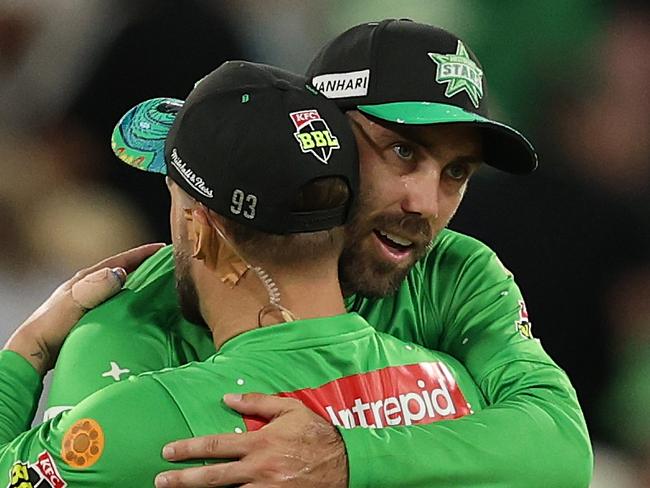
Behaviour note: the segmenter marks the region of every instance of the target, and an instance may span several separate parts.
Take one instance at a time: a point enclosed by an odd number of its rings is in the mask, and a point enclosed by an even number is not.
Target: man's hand
[[[60,285],[45,302],[18,328],[7,342],[4,348],[20,354],[28,360],[41,375],[53,367],[63,342],[72,328],[88,309],[92,308],[114,295],[122,288],[127,274],[133,270],[145,259],[160,249],[165,244],[147,244],[116,255],[102,261],[93,266],[77,272],[74,277]]]
[[[297,400],[260,394],[251,393],[244,395],[224,395],[224,403],[241,414],[259,416],[271,421],[258,431],[208,436],[169,443],[163,450],[163,456],[171,462],[192,459],[229,459],[233,461],[194,468],[165,472],[158,475],[155,481],[156,488],[191,488],[241,485],[247,488],[274,487],[309,487],[346,488],[348,484],[348,470],[345,446],[338,432],[334,427]]]

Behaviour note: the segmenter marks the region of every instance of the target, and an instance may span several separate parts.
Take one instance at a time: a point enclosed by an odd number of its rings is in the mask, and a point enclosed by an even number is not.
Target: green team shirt
[[[436,422],[443,423],[459,422],[485,405],[482,395],[464,367],[450,356],[378,332],[355,312],[334,317],[306,320],[250,330],[227,341],[218,352],[203,362],[193,362],[181,367],[135,376],[94,393],[72,409],[24,433],[27,419],[23,412],[29,411],[39,392],[40,379],[26,360],[11,351],[0,352],[0,411],[3,415],[0,424],[0,472],[6,477],[3,485],[12,488],[61,488],[66,486],[119,487],[151,487],[156,474],[173,466],[161,458],[161,445],[176,438],[259,429],[264,423],[257,417],[243,417],[221,403],[226,392],[261,392],[296,398],[342,430],[360,427],[376,430],[389,426],[423,426]]]
[[[349,460],[351,488],[371,486],[564,487],[587,487],[592,476],[593,456],[585,422],[574,391],[565,373],[550,359],[533,335],[522,296],[512,277],[489,248],[473,238],[445,229],[437,238],[430,252],[415,265],[395,295],[376,300],[354,295],[347,300],[348,310],[360,313],[375,329],[428,348],[448,353],[465,365],[490,407],[462,421],[450,425],[392,426],[382,429],[341,429]],[[138,373],[180,365],[192,360],[202,360],[214,353],[210,332],[181,320],[174,286],[172,249],[168,246],[146,261],[128,280],[124,291],[86,315],[65,341],[54,374],[48,403],[50,416],[71,406],[100,389]]]

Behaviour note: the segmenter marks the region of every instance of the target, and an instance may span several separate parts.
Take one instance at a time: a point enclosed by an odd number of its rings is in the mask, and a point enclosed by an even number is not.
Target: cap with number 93
[[[117,124],[112,135],[112,149],[121,160],[140,169],[168,175],[191,196],[219,214],[272,234],[311,232],[328,229],[345,223],[352,201],[358,190],[358,165],[356,144],[347,118],[335,104],[320,94],[302,77],[274,67],[241,61],[231,61],[224,64],[198,82],[185,101],[167,98],[159,98],[142,102],[127,112]],[[323,177],[340,177],[347,183],[351,195],[346,203],[332,208],[298,212],[291,208],[302,186]]]

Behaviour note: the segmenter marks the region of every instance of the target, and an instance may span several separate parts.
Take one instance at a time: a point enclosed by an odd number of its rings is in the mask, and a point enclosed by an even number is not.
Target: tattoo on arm
[[[39,349],[35,351],[30,353],[30,358],[32,358],[32,362],[36,368],[36,369],[45,373],[49,368],[48,364],[49,362],[49,356],[48,351],[43,348],[39,346]]]

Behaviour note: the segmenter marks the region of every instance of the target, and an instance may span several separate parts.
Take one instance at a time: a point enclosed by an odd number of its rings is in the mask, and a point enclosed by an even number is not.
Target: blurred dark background
[[[531,177],[512,177],[484,167],[475,178],[451,227],[481,239],[493,248],[515,276],[526,298],[535,336],[571,377],[584,408],[597,453],[594,487],[650,487],[650,243],[650,43],[650,11],[644,2],[557,0],[542,2],[459,0],[322,0],[318,1],[290,0],[0,0],[0,305],[4,318],[3,339],[71,272],[113,252],[145,241],[168,240],[168,199],[164,185],[117,162],[108,142],[113,125],[126,110],[144,99],[162,96],[185,97],[195,82],[225,60],[239,58],[270,63],[302,73],[321,44],[356,23],[390,17],[406,17],[444,27],[462,36],[481,60],[487,77],[493,116],[522,130],[537,146],[541,168]]]

